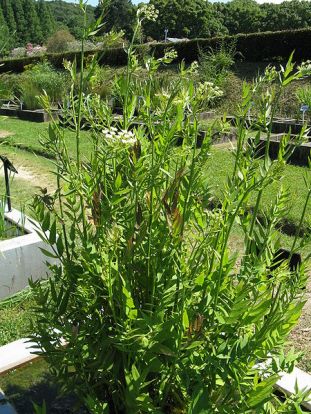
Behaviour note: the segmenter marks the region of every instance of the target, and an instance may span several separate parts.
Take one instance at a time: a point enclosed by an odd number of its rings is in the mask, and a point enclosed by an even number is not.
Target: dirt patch
[[[3,139],[11,136],[15,134],[9,131],[4,130],[0,130],[0,139]]]
[[[14,179],[20,179],[30,181],[32,181],[36,178],[35,177],[32,173],[32,172],[25,168],[21,166],[19,167],[15,167],[17,168],[18,174],[15,174]],[[4,170],[2,167],[0,170],[0,175],[3,176],[4,174]]]

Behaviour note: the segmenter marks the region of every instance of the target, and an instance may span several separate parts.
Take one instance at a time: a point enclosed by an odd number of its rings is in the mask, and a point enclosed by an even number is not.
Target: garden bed
[[[14,107],[10,107],[2,106],[0,109],[0,115],[7,116],[16,117],[23,120],[35,122],[49,122],[53,117],[54,119],[58,118],[60,111],[55,109],[52,113],[52,118],[49,113],[42,109],[32,110],[21,109]]]
[[[307,142],[297,146],[293,145],[294,147],[293,152],[289,158],[288,162],[295,165],[308,166],[309,162],[309,158],[311,149],[311,142]],[[281,140],[284,135],[283,132],[279,134],[275,134],[271,135],[269,142],[269,156],[273,159],[277,159]],[[267,137],[261,137],[255,153],[259,156],[263,156],[265,152],[265,149],[267,141]]]
[[[21,235],[8,239],[0,241],[0,300],[8,297],[24,289],[28,284],[28,279],[37,280],[45,276],[49,273],[46,256],[40,250],[40,248],[48,248],[37,233],[35,225],[32,221],[17,210],[14,209],[10,212],[5,213],[5,220],[15,227],[19,227]],[[55,262],[55,259],[48,258],[49,263]]]

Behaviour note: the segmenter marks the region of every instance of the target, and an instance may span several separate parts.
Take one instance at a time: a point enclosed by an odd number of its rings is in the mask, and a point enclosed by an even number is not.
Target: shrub
[[[296,93],[297,98],[300,104],[308,105],[310,109],[311,107],[311,87],[309,86],[304,86],[306,87],[299,88]]]
[[[199,61],[200,67],[200,72],[201,78],[207,81],[211,81],[216,83],[217,85],[222,86],[224,83],[229,73],[229,69],[233,66],[235,54],[236,54],[235,45],[225,44],[221,43],[218,48],[214,50],[204,51],[200,51]]]
[[[40,104],[37,98],[45,92],[53,103],[61,102],[69,89],[69,80],[67,75],[63,72],[57,72],[47,61],[36,65],[30,65],[27,69],[21,76],[20,85],[21,99],[28,109],[40,109]]]
[[[146,62],[148,80],[143,88],[144,107],[138,125],[132,114],[138,97],[132,95],[132,83],[138,68],[134,48],[130,45],[127,75],[123,80],[123,118],[116,126],[92,130],[93,152],[81,155],[80,131],[83,118],[83,88],[77,95],[70,93],[71,108],[79,108],[69,117],[76,120],[76,159],[69,159],[62,131],[56,121],[51,125],[46,146],[56,158],[58,190],[46,206],[39,196],[34,206],[46,242],[51,245],[61,265],[52,267],[53,275],[47,284],[34,283],[37,319],[34,337],[64,390],[74,391],[92,414],[155,413],[264,413],[289,412],[299,401],[281,403],[271,395],[279,372],[293,368],[294,355],[284,356],[284,341],[298,319],[303,305],[301,288],[305,282],[304,267],[291,272],[285,265],[271,272],[272,257],[278,249],[277,228],[286,211],[287,193],[281,188],[272,206],[258,217],[263,191],[276,181],[280,183],[285,162],[290,153],[286,139],[282,143],[278,159],[272,162],[267,153],[263,161],[255,160],[253,144],[247,140],[246,119],[254,94],[263,84],[271,89],[261,109],[262,118],[275,113],[277,102],[270,99],[274,87],[283,90],[290,81],[300,77],[300,72],[295,73],[291,62],[279,72],[269,70],[250,88],[245,85],[242,104],[237,123],[237,148],[234,154],[234,172],[228,179],[222,204],[210,212],[202,201],[210,191],[204,171],[212,131],[208,131],[201,148],[197,151],[198,129],[197,117],[202,96],[197,91],[191,73],[182,66],[179,81],[155,113],[151,112],[152,83],[161,62],[151,57]],[[234,224],[239,227],[245,236],[241,260],[230,253],[229,242]],[[250,212],[247,201],[255,197],[255,208]],[[67,65],[76,82],[76,67]],[[264,363],[264,376],[257,370],[260,362]],[[292,253],[300,246],[296,237],[292,247]],[[81,87],[90,74],[82,73]],[[266,135],[268,145],[271,134],[270,128]]]
[[[41,107],[39,97],[43,92],[36,86],[32,80],[28,78],[23,81],[20,87],[20,100],[22,104],[22,109],[33,110],[40,109]]]
[[[56,32],[48,39],[47,44],[47,52],[52,53],[58,53],[68,51],[70,43],[75,41],[75,39],[73,35],[67,30],[59,30]]]
[[[11,50],[10,54],[10,58],[14,59],[24,57],[26,56],[26,49],[23,47],[19,47]]]
[[[6,100],[12,100],[15,96],[18,90],[19,80],[19,76],[15,74],[1,74],[0,77],[0,98]]]

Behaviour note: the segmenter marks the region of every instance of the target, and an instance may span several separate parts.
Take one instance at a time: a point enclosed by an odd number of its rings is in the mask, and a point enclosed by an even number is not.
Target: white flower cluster
[[[188,73],[191,75],[197,75],[198,73],[199,67],[199,63],[197,61],[193,61],[191,64],[189,70],[188,68]]]
[[[105,139],[109,143],[117,144],[118,143],[129,145],[135,144],[137,140],[133,132],[125,130],[121,130],[121,131],[114,127],[109,128],[111,129],[105,129],[102,131]]]
[[[302,75],[306,76],[311,74],[311,60],[307,60],[307,61],[302,62],[300,66],[298,66],[298,70],[300,71]]]
[[[218,87],[211,82],[206,81],[199,84],[199,85],[196,92],[197,96],[198,97],[203,100],[208,100],[210,101],[219,97],[223,96],[223,91]]]
[[[137,16],[140,20],[144,19],[155,22],[158,17],[159,13],[159,11],[153,6],[155,5],[144,4],[140,6],[139,6],[137,10]]]
[[[270,66],[270,65],[266,67],[265,72],[265,78],[269,81],[273,81],[278,77],[279,73],[276,68],[275,66]]]
[[[172,61],[178,57],[178,54],[176,50],[174,49],[169,49],[171,50],[166,50],[164,55],[163,58],[159,58],[158,61],[160,63],[164,63],[168,64],[172,62]]]

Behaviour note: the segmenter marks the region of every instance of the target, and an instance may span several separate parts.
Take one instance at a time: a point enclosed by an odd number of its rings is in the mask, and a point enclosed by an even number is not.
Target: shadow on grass
[[[48,366],[42,359],[36,362],[18,370],[10,372],[0,379],[0,386],[3,390],[7,398],[16,409],[19,414],[34,414],[33,401],[40,406],[45,401],[47,409],[47,414],[87,414],[88,410],[77,407],[77,401],[74,395],[61,395],[59,387],[56,385],[52,375],[48,371]]]

